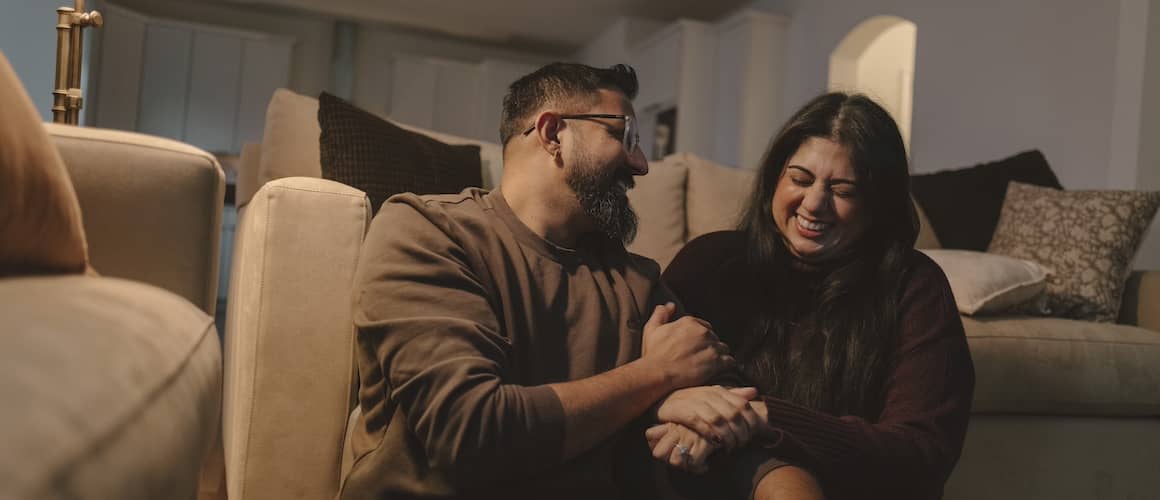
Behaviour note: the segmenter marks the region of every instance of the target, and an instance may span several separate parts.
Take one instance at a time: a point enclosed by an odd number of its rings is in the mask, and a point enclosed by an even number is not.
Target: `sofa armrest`
[[[372,212],[364,192],[330,180],[291,176],[264,184],[239,214],[232,260],[226,330],[223,430],[228,499],[239,500],[250,498],[334,498],[340,479],[341,449],[352,399],[354,338],[351,285]]]
[[[92,265],[101,275],[143,282],[166,289],[187,299],[212,316],[216,307],[221,224],[225,186],[224,175],[215,158],[204,150],[176,141],[137,133],[48,123],[44,127],[56,144],[72,180],[81,209]]]
[[[1160,271],[1150,270],[1152,271],[1135,271],[1130,275],[1125,288],[1118,323],[1138,326],[1147,329],[1160,332]]]

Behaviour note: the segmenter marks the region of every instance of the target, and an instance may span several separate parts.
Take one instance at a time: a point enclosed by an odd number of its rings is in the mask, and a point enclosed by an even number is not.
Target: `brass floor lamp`
[[[90,26],[99,27],[103,24],[103,18],[98,11],[84,12],[86,0],[74,0],[74,7],[61,7],[56,10],[58,15],[55,87],[53,91],[53,103],[52,110],[54,122],[77,125],[79,121],[79,116],[83,103],[81,84],[81,77],[83,50],[83,29]]]

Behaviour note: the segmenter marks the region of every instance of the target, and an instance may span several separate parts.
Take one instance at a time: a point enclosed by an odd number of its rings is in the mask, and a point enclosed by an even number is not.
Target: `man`
[[[670,294],[660,284],[657,263],[626,252],[623,244],[634,236],[637,220],[625,197],[635,175],[645,175],[649,167],[638,145],[631,99],[638,89],[635,74],[627,65],[604,69],[555,62],[514,82],[505,98],[501,131],[505,167],[501,188],[491,192],[470,189],[456,195],[420,196],[405,194],[388,199],[371,225],[355,281],[361,414],[353,435],[354,465],[344,481],[341,498],[613,498],[624,493],[613,468],[616,434],[657,400],[676,389],[702,384],[734,363],[706,323],[692,317],[677,318]]]

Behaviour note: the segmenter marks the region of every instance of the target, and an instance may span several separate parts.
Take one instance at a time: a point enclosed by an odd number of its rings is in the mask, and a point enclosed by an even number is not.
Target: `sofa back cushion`
[[[675,156],[688,167],[687,212],[687,241],[707,233],[722,230],[736,229],[742,212],[752,193],[756,174],[755,170],[731,167],[716,163],[690,153],[680,153]]]
[[[71,181],[59,154],[41,125],[41,120],[26,92],[4,55],[0,53],[0,132],[0,277],[36,274],[79,273],[85,270],[87,263],[87,246],[81,218],[81,210]]]
[[[636,186],[627,193],[630,203],[639,218],[638,232],[634,241],[626,247],[630,251],[654,259],[664,268],[686,242],[686,195],[687,167],[675,154],[660,161],[649,163],[649,174],[635,178]]]

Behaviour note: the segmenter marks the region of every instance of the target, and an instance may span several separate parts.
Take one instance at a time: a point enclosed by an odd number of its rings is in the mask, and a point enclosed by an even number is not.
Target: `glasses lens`
[[[630,155],[634,152],[639,142],[639,135],[636,129],[635,120],[630,116],[625,117],[625,127],[624,136],[622,142],[626,150]]]

